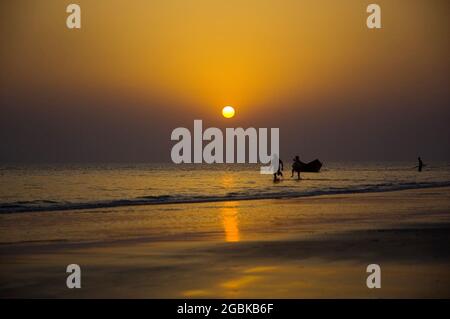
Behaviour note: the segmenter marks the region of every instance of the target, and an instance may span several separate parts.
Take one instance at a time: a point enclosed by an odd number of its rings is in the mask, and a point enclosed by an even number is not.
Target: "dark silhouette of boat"
[[[293,168],[295,171],[306,172],[319,172],[322,166],[322,162],[321,162],[317,159],[314,160],[308,163],[300,162],[302,161],[296,162],[294,162],[293,167]]]

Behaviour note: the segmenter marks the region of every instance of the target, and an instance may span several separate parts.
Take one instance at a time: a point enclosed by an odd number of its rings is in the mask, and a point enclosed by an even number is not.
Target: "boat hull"
[[[292,167],[294,171],[307,172],[319,172],[322,166],[322,163],[317,159],[308,163],[299,162],[292,165]]]

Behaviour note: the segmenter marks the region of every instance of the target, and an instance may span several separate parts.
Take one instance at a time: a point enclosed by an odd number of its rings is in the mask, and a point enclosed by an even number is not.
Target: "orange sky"
[[[354,104],[376,95],[383,95],[384,102],[392,97],[396,99],[416,93],[431,94],[429,88],[437,88],[441,95],[443,81],[448,83],[449,29],[448,20],[449,2],[445,0],[412,0],[376,1],[382,8],[382,30],[368,30],[365,24],[368,1],[348,0],[226,0],[116,0],[76,1],[82,7],[82,30],[67,30],[65,7],[70,1],[10,1],[1,2],[1,82],[4,92],[56,92],[72,100],[82,95],[103,99],[107,96],[133,97],[140,101],[133,111],[128,104],[113,105],[116,112],[142,112],[146,115],[167,112],[215,121],[223,105],[234,105],[241,120],[247,123],[257,119],[272,127],[269,119],[274,112],[285,112],[290,119],[294,112],[312,112],[312,108],[340,114],[356,107],[345,108],[346,100]],[[4,104],[20,103],[4,96]],[[21,107],[36,109],[38,105],[28,104]],[[409,108],[407,102],[398,104],[400,108]],[[93,105],[92,112],[103,112]],[[40,105],[45,111],[51,106]]]

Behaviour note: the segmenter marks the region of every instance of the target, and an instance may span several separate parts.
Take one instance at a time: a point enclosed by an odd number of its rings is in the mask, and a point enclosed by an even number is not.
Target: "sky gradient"
[[[179,126],[192,128],[194,119],[202,119],[205,127],[280,127],[281,156],[289,158],[298,153],[305,161],[319,157],[322,161],[347,160],[413,160],[419,155],[428,160],[450,160],[449,31],[449,0],[412,0],[376,1],[382,8],[382,30],[369,30],[366,26],[366,8],[370,1],[296,0],[148,0],[120,0],[76,1],[82,8],[82,30],[69,30],[65,26],[67,1],[6,0],[0,3],[0,64],[0,162],[153,162],[170,161],[170,131]],[[228,120],[221,117],[221,108],[226,105],[234,105],[237,117]]]

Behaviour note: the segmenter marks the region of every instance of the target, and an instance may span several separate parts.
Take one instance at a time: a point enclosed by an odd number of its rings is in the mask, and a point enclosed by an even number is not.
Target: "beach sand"
[[[143,206],[76,211],[2,214],[0,218],[0,254],[1,258],[0,297],[67,298],[280,298],[450,298],[450,188],[430,188],[390,192],[310,197],[291,199]],[[68,289],[66,285],[66,267],[70,264],[79,264],[82,270],[82,289]],[[381,289],[368,289],[366,285],[368,264],[379,264],[381,268]]]

